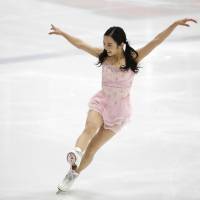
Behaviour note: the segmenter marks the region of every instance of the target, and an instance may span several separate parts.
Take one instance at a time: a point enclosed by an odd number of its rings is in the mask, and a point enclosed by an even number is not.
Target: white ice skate
[[[83,154],[83,153],[79,147],[75,147],[74,149],[67,154],[67,161],[69,162],[71,169],[76,169],[80,164]]]
[[[63,180],[62,183],[60,183],[57,187],[60,191],[64,191],[65,192],[69,190],[73,184],[75,180],[79,175],[76,171],[70,169],[69,171]]]

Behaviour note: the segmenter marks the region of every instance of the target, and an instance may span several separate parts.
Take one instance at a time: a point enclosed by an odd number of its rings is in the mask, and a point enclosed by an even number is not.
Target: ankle
[[[79,175],[80,175],[80,171],[78,170],[73,170]]]
[[[85,152],[85,151],[80,148],[81,147],[75,146],[74,149],[78,154],[82,157]]]
[[[75,169],[74,170],[75,172],[79,174],[80,174],[80,171],[78,167]]]

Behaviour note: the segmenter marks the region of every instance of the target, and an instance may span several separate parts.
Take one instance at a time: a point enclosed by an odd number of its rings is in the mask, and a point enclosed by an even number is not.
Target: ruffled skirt
[[[132,107],[130,103],[130,97],[128,94],[127,96],[122,98],[116,97],[114,98],[107,95],[105,93],[103,90],[101,90],[92,96],[88,104],[90,110],[94,110],[98,112],[102,115],[104,122],[104,127],[105,129],[109,129],[116,133],[120,131],[123,126],[128,122],[129,122],[132,114]]]

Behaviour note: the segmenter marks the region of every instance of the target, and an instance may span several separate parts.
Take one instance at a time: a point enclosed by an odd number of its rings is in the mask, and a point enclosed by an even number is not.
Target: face
[[[111,38],[113,37],[108,36],[104,36],[103,42],[104,48],[107,52],[108,56],[110,56],[117,55],[122,49],[122,45],[118,46],[117,47],[117,43]]]

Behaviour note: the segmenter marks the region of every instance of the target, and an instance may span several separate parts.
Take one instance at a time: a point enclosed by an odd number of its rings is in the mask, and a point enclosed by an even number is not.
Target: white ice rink
[[[49,200],[58,199],[83,200],[200,200],[200,63],[200,0],[194,0],[139,0],[135,1],[121,0],[70,0],[7,0],[0,2],[0,126],[0,200]],[[192,27],[178,26],[170,36],[147,56],[140,64],[143,67],[134,79],[131,95],[133,109],[132,121],[98,151],[91,165],[82,172],[69,193],[57,193],[57,185],[64,177],[69,168],[66,159],[66,153],[73,147],[78,136],[82,133],[87,115],[89,99],[101,88],[101,69],[95,65],[98,60],[85,52],[73,46],[66,40],[60,36],[48,35],[51,23],[94,46],[103,47],[103,34],[111,26],[120,26],[124,28],[129,42],[134,49],[141,47],[166,28],[174,21],[186,17],[190,17],[198,20],[198,24],[190,23]]]

